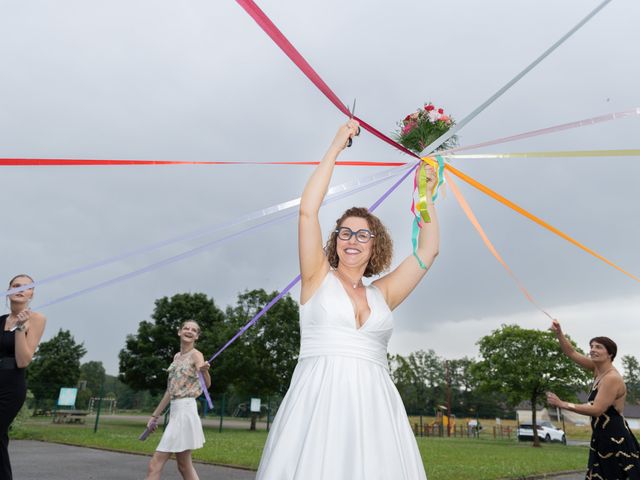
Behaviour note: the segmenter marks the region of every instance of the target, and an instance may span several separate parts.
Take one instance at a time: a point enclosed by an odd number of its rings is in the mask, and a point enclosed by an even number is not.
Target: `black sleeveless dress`
[[[8,434],[9,427],[21,408],[26,398],[26,392],[25,369],[17,368],[15,360],[15,332],[9,332],[4,330],[5,325],[8,315],[2,315],[0,319],[0,480],[13,480],[8,452],[8,445],[9,441]]]
[[[640,448],[636,439],[623,416],[611,405],[600,417],[591,417],[592,435],[591,439],[588,469],[586,480],[640,480]],[[597,387],[590,392],[588,401],[593,402],[597,395]]]

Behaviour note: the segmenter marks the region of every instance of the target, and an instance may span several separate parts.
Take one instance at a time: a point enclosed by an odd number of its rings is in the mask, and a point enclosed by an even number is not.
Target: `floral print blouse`
[[[200,396],[202,391],[197,372],[197,369],[192,354],[193,350],[186,354],[182,355],[178,353],[174,358],[174,360],[168,369],[168,389],[171,399],[188,398],[196,398]]]

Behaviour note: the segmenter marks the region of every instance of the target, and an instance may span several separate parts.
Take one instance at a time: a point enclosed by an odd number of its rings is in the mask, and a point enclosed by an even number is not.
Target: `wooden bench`
[[[89,412],[85,411],[73,410],[58,410],[54,412],[53,423],[75,423],[84,424],[87,416]]]

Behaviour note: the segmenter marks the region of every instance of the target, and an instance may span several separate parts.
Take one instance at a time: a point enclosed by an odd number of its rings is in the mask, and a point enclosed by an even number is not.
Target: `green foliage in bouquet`
[[[419,154],[434,141],[447,132],[455,123],[452,117],[444,113],[443,108],[436,108],[432,103],[428,103],[422,108],[411,114],[407,115],[403,121],[398,124],[400,128],[395,135],[396,141],[408,149]],[[457,145],[457,136],[454,135],[435,150],[444,150],[452,148]]]

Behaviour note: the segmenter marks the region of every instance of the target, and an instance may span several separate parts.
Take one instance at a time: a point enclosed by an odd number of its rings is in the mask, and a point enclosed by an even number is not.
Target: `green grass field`
[[[515,441],[504,440],[455,438],[417,438],[429,480],[490,480],[511,478],[515,479],[534,474],[583,469],[586,465],[588,452],[586,447],[567,447],[555,444],[534,448],[529,444],[519,444]],[[145,417],[140,417],[140,421],[120,420],[116,418],[102,420],[98,432],[94,434],[91,419],[84,425],[65,425],[53,424],[50,418],[31,419],[12,431],[11,437],[15,439],[26,439],[47,441],[144,454],[152,454],[161,436],[157,433],[151,436],[145,443],[137,439],[144,427]],[[227,429],[221,433],[212,428],[205,428],[206,442],[205,447],[194,452],[194,459],[200,461],[256,469],[258,464],[267,432]]]

